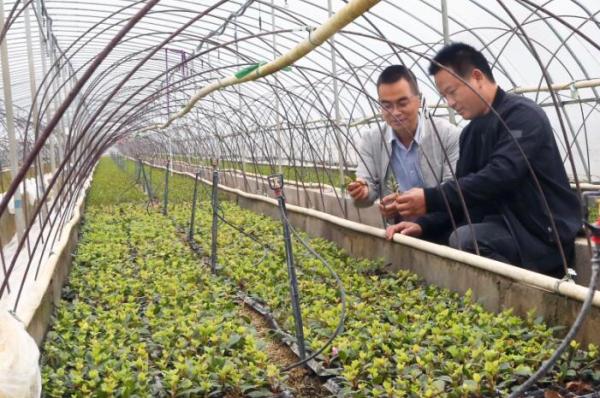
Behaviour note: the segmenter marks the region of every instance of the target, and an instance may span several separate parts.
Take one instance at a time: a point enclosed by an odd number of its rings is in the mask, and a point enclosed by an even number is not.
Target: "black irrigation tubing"
[[[294,364],[287,366],[286,371],[305,364],[310,360],[315,358],[323,352],[331,345],[336,337],[342,332],[346,316],[346,293],[342,282],[338,275],[333,269],[328,262],[303,240],[301,236],[296,232],[286,214],[282,213],[283,216],[288,224],[289,228],[292,233],[301,244],[316,258],[327,268],[334,278],[338,287],[340,294],[341,308],[340,319],[336,328],[333,333],[323,345],[322,347],[306,358]]]
[[[578,332],[590,311],[595,293],[598,279],[600,272],[600,248],[596,248],[591,261],[592,274],[590,280],[587,294],[579,312],[567,335],[563,339],[560,344],[550,358],[542,364],[538,370],[532,375],[516,390],[511,394],[509,398],[517,398],[533,385],[537,380],[545,375],[554,365],[569,345]]]
[[[237,293],[240,300],[262,316],[269,324],[275,334],[282,337],[281,342],[290,348],[290,349],[299,359],[300,355],[299,350],[294,337],[282,328],[277,321],[274,315],[270,309],[261,298],[252,297],[238,288]],[[304,360],[305,362],[296,366],[307,365],[313,373],[322,378],[328,379],[323,385],[327,390],[333,394],[338,394],[342,389],[341,384],[345,384],[346,380],[340,375],[340,368],[326,368],[320,363],[313,358],[309,357]],[[282,370],[285,372],[291,370],[288,366]]]
[[[270,244],[261,241],[255,236],[251,233],[247,232],[242,228],[228,221],[223,214],[223,209],[219,206],[218,208],[217,217],[223,222],[243,235],[252,240],[256,243],[260,245],[265,249],[271,252],[275,250]]]

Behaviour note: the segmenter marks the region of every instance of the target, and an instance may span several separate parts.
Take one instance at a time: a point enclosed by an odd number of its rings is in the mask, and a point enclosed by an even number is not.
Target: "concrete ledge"
[[[84,184],[84,188],[77,199],[71,220],[63,228],[61,238],[56,244],[47,260],[41,265],[39,277],[34,292],[27,292],[31,297],[28,305],[20,315],[27,328],[28,333],[33,337],[39,347],[43,341],[49,326],[52,314],[61,299],[62,288],[67,280],[72,264],[72,256],[77,246],[79,235],[80,224],[85,206],[85,201],[95,168],[94,168]]]
[[[364,208],[356,208],[349,197],[340,197],[340,191],[335,192],[332,186],[324,185],[320,187],[316,184],[300,184],[294,181],[288,181],[285,190],[288,203],[311,209],[317,210],[349,220],[376,227],[383,227],[382,219],[376,206]],[[219,170],[221,184],[246,192],[261,195],[268,195],[270,190],[265,176],[248,173],[243,174],[238,170]],[[592,256],[586,238],[577,238],[576,243],[575,263],[570,265],[577,273],[574,281],[585,287],[589,284],[591,273],[590,261]],[[174,162],[174,166],[181,171],[192,172],[199,172],[201,177],[212,182],[212,169],[205,167],[198,168],[183,162]]]
[[[560,325],[570,327],[581,307],[587,288],[499,262],[406,236],[396,235],[393,242],[385,240],[385,233],[383,229],[353,222],[323,212],[288,204],[289,219],[294,226],[312,235],[333,241],[356,257],[369,258],[385,258],[389,263],[389,270],[409,269],[419,275],[427,282],[463,294],[471,288],[475,300],[479,302],[489,311],[498,312],[512,307],[514,314],[525,317],[532,308],[551,325]],[[279,220],[275,199],[248,193],[236,188],[220,185],[221,192],[242,207]],[[577,337],[580,342],[600,344],[600,292],[596,292],[590,313]],[[203,184],[212,185],[208,179],[202,179]],[[193,173],[177,172],[192,177]]]

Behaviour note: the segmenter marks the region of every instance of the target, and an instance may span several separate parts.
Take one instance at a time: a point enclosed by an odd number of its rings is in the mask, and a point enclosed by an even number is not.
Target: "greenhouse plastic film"
[[[25,329],[24,324],[9,312],[2,312],[0,315],[0,398],[20,398],[41,397],[41,376],[39,366],[39,351],[35,342]]]

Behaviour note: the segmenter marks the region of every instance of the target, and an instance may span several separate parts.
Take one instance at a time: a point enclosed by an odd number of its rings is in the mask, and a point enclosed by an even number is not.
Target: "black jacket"
[[[464,128],[460,138],[460,152],[456,171],[458,182],[473,222],[480,222],[486,215],[497,214],[503,217],[519,246],[522,264],[544,262],[539,253],[532,252],[531,247],[538,247],[532,239],[557,249],[556,238],[557,234],[567,253],[572,251],[576,234],[581,225],[581,213],[579,200],[570,187],[563,163],[556,144],[550,123],[544,111],[534,102],[524,97],[506,93],[499,87],[491,107],[501,116],[508,129],[493,111],[474,119]],[[425,189],[427,211],[443,211],[446,207],[442,198],[445,194],[454,215],[462,223],[466,223],[457,189],[457,181],[453,181],[434,188]],[[555,232],[547,208],[549,208],[556,227]],[[537,178],[539,187],[532,176],[532,172]]]

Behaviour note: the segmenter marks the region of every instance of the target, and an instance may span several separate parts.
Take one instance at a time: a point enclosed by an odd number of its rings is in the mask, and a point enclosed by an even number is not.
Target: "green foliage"
[[[181,243],[171,222],[154,212],[148,212],[139,197],[131,196],[132,203],[108,206],[110,194],[122,193],[130,181],[106,159],[97,171],[82,233],[69,284],[63,291],[63,297],[44,346],[42,359],[44,390],[47,397],[80,396],[108,397],[117,396],[187,396],[200,397],[217,396],[239,397],[260,392],[272,394],[280,390],[280,384],[270,385],[273,373],[264,349],[266,344],[257,335],[249,319],[241,316],[231,286],[214,277],[198,264],[187,247]]]
[[[119,169],[115,162],[108,157],[102,157],[94,173],[92,185],[89,190],[86,202],[88,206],[95,206],[110,205],[124,203],[140,202],[144,200],[144,195],[140,190],[132,173],[128,174]]]
[[[339,168],[332,166],[305,166],[298,160],[296,166],[282,166],[281,170],[286,181],[295,181],[307,183],[318,183],[327,185],[338,186],[344,183],[344,181],[340,182]],[[231,161],[221,160],[218,165],[222,169],[233,169],[242,170],[242,168],[248,173],[258,174],[266,176],[279,173],[279,166],[275,164],[271,165],[251,162],[245,162],[243,166],[240,161]],[[188,157],[180,156],[175,158],[177,159],[199,165],[210,166],[210,160],[195,158],[191,159]],[[345,170],[345,174],[349,176],[352,182],[356,177],[354,171]]]
[[[471,300],[471,293],[461,296],[444,289],[426,285],[414,274],[403,272],[393,275],[380,275],[375,271],[381,266],[377,262],[352,258],[331,243],[321,239],[311,239],[311,244],[338,272],[347,291],[348,313],[343,334],[335,340],[335,353],[330,351],[320,359],[333,367],[341,366],[346,380],[345,393],[355,397],[380,396],[436,396],[459,397],[475,394],[487,396],[499,390],[505,393],[522,381],[552,353],[558,343],[551,328],[532,316],[525,320],[516,317],[508,310],[498,314],[488,312]],[[280,223],[240,208],[230,203],[221,203],[226,217],[274,249],[265,256],[263,247],[225,225],[220,225],[218,234],[219,260],[223,273],[237,286],[251,296],[260,298],[267,303],[285,329],[292,332],[294,327],[290,303]],[[312,349],[319,348],[336,327],[340,312],[339,296],[331,277],[324,266],[296,243],[294,248],[300,283],[300,296],[306,336]],[[571,380],[580,377],[592,381],[600,376],[597,363],[589,360],[576,361],[562,360],[560,369],[543,382]],[[198,204],[195,239],[205,252],[210,252],[210,206],[207,202]],[[190,209],[186,206],[178,206],[171,214],[180,225],[187,225]],[[585,359],[587,353],[578,350],[577,358]]]
[[[262,352],[263,344],[246,318],[239,316],[233,295],[236,288],[266,302],[285,329],[294,331],[280,222],[243,210],[228,202],[221,202],[225,217],[273,249],[265,252],[264,247],[220,222],[218,236],[220,278],[209,277],[176,235],[172,222],[156,212],[147,212],[143,203],[96,208],[90,205],[71,280],[44,352],[44,378],[49,396],[62,396],[77,390],[81,395],[108,396],[112,395],[205,396],[212,392],[233,396],[256,396],[279,389],[281,377]],[[334,342],[335,349],[325,352],[320,359],[329,368],[339,368],[347,381],[342,395],[356,397],[450,397],[493,396],[498,390],[505,394],[531,374],[551,354],[558,342],[550,328],[532,314],[524,320],[507,311],[493,315],[472,300],[470,292],[463,296],[429,285],[407,271],[392,275],[379,273],[380,262],[356,259],[323,239],[311,239],[310,243],[340,275],[347,292],[348,313],[343,333]],[[341,311],[339,295],[332,278],[324,266],[299,245],[294,244],[306,338],[311,349],[318,349],[335,329]],[[598,347],[590,346],[586,352],[575,344],[542,383],[566,382],[573,379],[600,382]],[[194,180],[184,177],[172,185],[170,215],[179,226],[188,226]],[[194,239],[205,252],[209,253],[211,216],[208,191],[200,193]],[[95,184],[105,181],[99,189],[107,203],[110,192],[121,192],[114,179],[97,178]],[[158,193],[165,171],[146,168]],[[129,161],[125,167],[133,176],[134,165]]]
[[[589,208],[589,211],[588,222],[593,223],[597,222],[600,216],[599,212],[600,204],[596,204],[596,206],[593,206]]]

